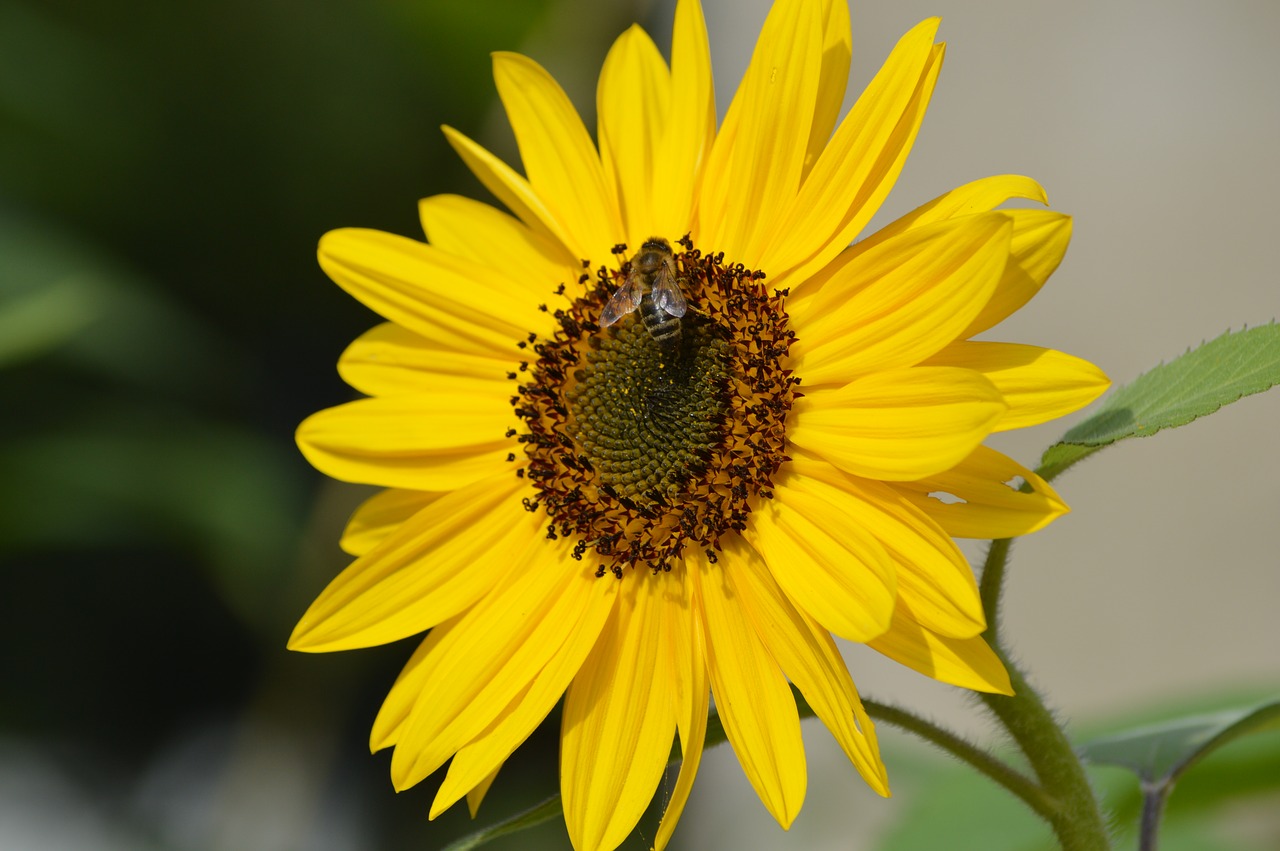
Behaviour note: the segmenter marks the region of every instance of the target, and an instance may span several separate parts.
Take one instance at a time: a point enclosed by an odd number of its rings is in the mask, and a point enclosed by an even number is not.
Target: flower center
[[[724,263],[723,255],[702,255],[686,237],[678,254],[662,240],[652,239],[619,269],[598,268],[594,286],[564,310],[554,311],[560,327],[551,339],[529,338],[537,362],[520,364],[527,377],[511,401],[526,430],[519,434],[529,464],[518,472],[532,479],[539,496],[525,501],[526,510],[547,512],[547,538],[577,538],[571,555],[579,560],[590,551],[601,560],[597,575],[642,565],[657,573],[678,563],[686,545],[701,546],[713,561],[722,535],[743,529],[755,499],[771,497],[772,478],[787,459],[785,421],[799,381],[783,365],[793,338],[783,306],[785,291],[773,295],[760,283],[764,274]]]
[[[604,484],[626,497],[649,504],[676,497],[690,475],[699,473],[721,440],[720,429],[728,404],[726,391],[729,375],[729,346],[721,327],[693,313],[680,319],[681,334],[673,344],[662,343],[648,331],[643,321],[633,313],[607,332],[590,339],[585,366],[575,374],[575,385],[566,392],[571,415],[567,431]]]

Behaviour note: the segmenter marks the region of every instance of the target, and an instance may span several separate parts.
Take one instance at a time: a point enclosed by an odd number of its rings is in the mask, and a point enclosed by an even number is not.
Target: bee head
[[[669,243],[661,237],[651,237],[644,242],[632,261],[634,267],[646,275],[650,275],[656,272],[662,267],[664,262],[673,257],[673,253]]]
[[[669,242],[663,238],[655,236],[649,238],[642,243],[641,252],[656,252],[664,254],[671,254],[672,250]]]

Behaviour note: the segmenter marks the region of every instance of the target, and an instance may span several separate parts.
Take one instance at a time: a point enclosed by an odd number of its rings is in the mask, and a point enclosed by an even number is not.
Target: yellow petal
[[[382,705],[372,727],[370,737],[370,751],[376,752],[397,743],[402,735],[405,722],[424,693],[425,684],[434,667],[426,664],[427,658],[434,658],[434,649],[462,620],[463,615],[457,615],[431,630],[418,646],[399,674]]]
[[[435,350],[430,345],[417,347],[400,347],[392,353],[390,346],[379,344],[380,351],[374,353],[360,345],[353,352],[350,346],[338,362],[339,372],[351,386],[363,393],[390,401],[392,397],[427,395],[437,398],[468,397],[491,400],[508,400],[517,390],[516,380],[510,377],[517,365],[514,359],[503,361],[445,354],[437,359]],[[460,374],[473,366],[478,369],[486,367],[483,377]],[[502,407],[495,402],[493,408]]]
[[[653,218],[651,193],[656,181],[666,179],[656,171],[656,161],[668,115],[671,87],[670,73],[659,51],[647,34],[638,25],[632,25],[615,41],[603,64],[597,90],[598,136],[605,177],[619,199],[627,244],[635,251],[651,234]]]
[[[887,775],[879,754],[874,725],[862,705],[844,662],[829,633],[813,619],[793,606],[771,572],[750,547],[739,544],[726,547],[727,556],[722,562],[743,609],[771,654],[840,744],[842,749],[865,780],[878,794],[889,796]]]
[[[823,34],[822,57],[819,84],[802,177],[807,175],[828,142],[842,107],[848,79],[852,45],[848,5],[845,0],[823,0]]]
[[[706,28],[700,4],[697,0],[678,0],[672,37],[671,90],[669,113],[664,121],[656,168],[658,179],[652,187],[653,230],[655,234],[683,234],[691,229],[694,201],[698,194],[703,164],[715,136],[716,118],[710,55]]]
[[[752,268],[758,268],[762,249],[774,230],[778,212],[789,206],[799,186],[813,120],[821,71],[822,21],[820,4],[794,0],[781,0],[773,5],[765,22],[749,66],[724,120],[724,129],[711,150],[700,203],[701,242]]]
[[[466,393],[451,389],[444,392],[422,392],[411,395],[363,399],[318,412],[299,425],[296,435],[299,447],[309,462],[323,473],[343,481],[420,490],[442,491],[458,488],[505,469],[514,478],[514,466],[505,459],[518,446],[512,437],[504,436],[516,421],[506,398],[489,394]]]
[[[993,294],[982,310],[959,337],[968,338],[992,327],[1022,307],[1037,293],[1060,263],[1068,246],[1072,231],[1071,217],[1052,211],[1023,209],[1003,211],[1012,218],[1013,226],[1009,262]]]
[[[441,784],[433,801],[428,816],[429,820],[433,820],[446,811],[461,797],[466,797],[470,814],[474,818],[485,793],[505,761],[505,756],[490,746],[494,730],[506,723],[518,709],[532,684],[529,684],[473,743],[459,750],[450,760],[445,779]],[[535,727],[543,718],[533,722]],[[511,752],[503,748],[507,756]]]
[[[1090,362],[1054,350],[1026,345],[990,342],[959,342],[947,347],[925,362],[932,365],[959,367],[979,372],[991,381],[1001,393],[1009,407],[993,431],[1001,431],[1035,425],[1054,419],[1084,407],[1106,391],[1110,384],[1105,374]]]
[[[798,713],[785,677],[743,612],[722,570],[710,564],[699,550],[686,554],[686,566],[693,573],[701,620],[704,626],[708,663],[714,699],[728,738],[747,777],[767,809],[784,829],[790,826],[803,802],[807,784],[806,767]]]
[[[444,251],[498,271],[507,276],[517,288],[522,286],[534,304],[546,301],[558,284],[575,282],[581,271],[579,260],[568,252],[562,244],[489,205],[457,195],[439,195],[419,201],[420,220],[430,243]]]
[[[704,748],[709,708],[710,686],[708,678],[703,630],[692,601],[692,584],[689,570],[664,574],[663,580],[675,586],[661,595],[660,605],[666,607],[661,620],[665,628],[663,653],[670,667],[677,711],[677,726],[681,747],[681,765],[678,777],[661,819],[654,842],[654,851],[662,851],[668,844],[689,797],[700,763]]]
[[[804,300],[791,317],[799,339],[793,349],[797,373],[807,386],[846,382],[871,372],[915,365],[955,340],[991,296],[1008,260],[1011,225],[1005,213],[988,213],[912,230],[864,252],[853,250],[842,256],[816,296]]]
[[[514,356],[516,343],[532,332],[547,336],[553,331],[554,319],[538,310],[523,288],[515,285],[506,276],[413,240],[373,230],[347,229],[328,232],[319,243],[319,264],[332,279],[365,304],[388,319],[434,341],[466,353],[493,357]]]
[[[392,779],[399,790],[419,782],[483,732],[525,687],[529,686],[585,621],[591,623],[612,608],[617,582],[597,580],[592,569],[568,560],[568,547],[541,541],[489,595],[474,605],[422,663],[430,668],[425,687],[430,699],[419,700],[405,723],[391,761]]]
[[[441,492],[429,492],[393,488],[384,490],[363,502],[355,511],[346,526],[339,543],[344,552],[357,556],[366,554],[412,517],[445,494]]]
[[[915,481],[898,483],[894,486],[902,495],[923,510],[949,534],[955,537],[995,539],[1013,537],[1037,531],[1068,512],[1069,508],[1047,482],[1012,459],[985,446],[979,446],[972,454],[950,470]],[[1030,492],[1019,489],[1023,481],[1031,487]]]
[[[499,51],[492,56],[496,86],[516,138],[530,185],[575,241],[568,247],[586,252],[580,256],[599,264],[610,258],[610,248],[624,237],[615,189],[608,184],[597,151],[570,100],[553,78],[536,62],[518,54]]]
[[[868,643],[871,648],[900,663],[936,680],[976,691],[1013,694],[1007,673],[1000,660],[981,637],[961,639],[939,636],[920,626],[909,606],[899,601],[892,626],[886,634]]]
[[[578,244],[577,236],[571,233],[522,176],[505,163],[468,137],[451,127],[443,126],[443,131],[448,142],[477,179],[517,217],[535,232],[558,242],[577,259],[585,257],[585,247]]]
[[[896,582],[897,599],[909,602],[917,620],[930,630],[952,637],[970,637],[985,631],[986,624],[977,585],[968,561],[945,531],[925,513],[886,484],[848,475],[815,456],[798,450],[787,468],[788,481],[797,489],[805,489],[813,479],[839,489],[844,493],[841,504],[845,523],[864,529],[878,539],[893,566]]]
[[[513,369],[518,359],[513,348],[511,354],[504,358],[461,352],[423,337],[393,323],[382,323],[360,336],[347,348],[339,359],[338,370],[344,381],[367,396],[385,396],[419,392],[439,386],[435,378],[445,375],[444,382],[461,378],[482,382],[471,386],[479,388],[481,393],[493,393],[499,398],[508,395],[512,388],[511,382],[498,386]]]
[[[942,48],[933,44],[939,20],[931,17],[904,35],[878,74],[862,94],[822,152],[797,195],[788,199],[760,263],[777,285],[806,279],[842,251],[870,220],[888,194],[908,154],[926,110],[941,63]]]
[[[566,694],[561,737],[561,789],[566,825],[575,850],[614,849],[627,837],[647,807],[664,772],[676,729],[676,710],[668,661],[660,655],[663,632],[661,595],[670,583],[639,573],[626,577],[613,617]]]
[[[1047,204],[1047,197],[1042,187],[1033,179],[1017,175],[999,175],[976,180],[950,191],[920,206],[864,239],[858,246],[864,249],[901,234],[907,230],[954,218],[990,211],[1012,198],[1027,199]]]
[[[462,797],[466,797],[470,814],[473,819],[484,796],[505,761],[487,748],[468,746],[457,752],[450,761],[446,776],[437,792],[428,814],[429,820],[434,820]],[[479,742],[487,742],[491,732],[506,720],[510,707],[479,736]],[[512,702],[512,706],[518,706],[528,687]]]
[[[972,371],[948,367],[917,367],[871,374],[838,389],[820,389],[799,400],[793,408],[794,419],[789,438],[797,445],[818,454],[841,469],[860,477],[885,480],[913,480],[940,472],[960,462],[978,446],[1004,414],[1006,406],[998,390],[987,379]]]
[[[874,536],[847,517],[847,494],[824,483],[812,482],[803,490],[796,486],[793,473],[785,472],[775,482],[773,500],[763,500],[751,515],[743,535],[765,561],[780,586],[795,603],[827,629],[851,641],[866,641],[888,628],[896,595],[893,567],[886,553]]]
[[[501,767],[499,766],[475,787],[467,793],[467,803],[470,816],[474,819],[478,813],[479,808],[483,800],[492,784],[496,779]]]
[[[579,671],[599,639],[613,605],[610,596],[579,614],[569,636],[527,687],[518,694],[488,727],[455,754],[445,779],[437,793],[430,814],[433,819],[454,803],[460,796],[472,789],[500,765],[528,738],[551,711]]]
[[[509,569],[509,565],[542,539],[542,519],[521,510],[518,494],[529,486],[507,473],[439,497],[428,511],[417,513],[371,551],[351,564],[319,595],[296,626],[289,645],[291,649],[318,652],[383,644],[426,630],[468,607],[491,589]],[[478,534],[477,529],[498,530],[498,534]]]

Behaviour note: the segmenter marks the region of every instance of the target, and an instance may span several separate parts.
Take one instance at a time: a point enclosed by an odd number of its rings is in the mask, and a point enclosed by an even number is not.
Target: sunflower
[[[769,13],[748,70],[717,131],[706,28],[697,0],[681,0],[675,15],[670,66],[643,30],[633,26],[614,43],[599,77],[597,146],[560,86],[533,60],[507,52],[494,55],[495,83],[518,142],[524,176],[454,129],[444,129],[457,154],[509,212],[458,196],[431,196],[419,205],[427,243],[372,230],[335,230],[321,239],[318,259],[330,278],[388,320],[354,341],[338,362],[342,378],[368,397],[317,413],[300,425],[297,442],[310,462],[333,478],[385,487],[355,512],[341,542],[357,559],[324,590],[298,623],[289,647],[314,653],[370,646],[425,633],[373,723],[371,748],[394,747],[390,774],[401,790],[449,764],[431,809],[432,818],[466,796],[473,813],[502,765],[563,697],[560,780],[568,832],[578,851],[616,848],[649,804],[677,740],[684,759],[655,843],[663,848],[687,799],[700,760],[711,698],[749,781],[784,829],[798,814],[807,774],[794,685],[874,791],[889,794],[875,733],[833,638],[859,642],[932,678],[971,690],[1009,692],[1007,673],[981,636],[986,626],[973,574],[953,537],[1010,538],[1040,529],[1068,509],[1043,479],[982,443],[989,433],[1038,424],[1081,407],[1106,389],[1106,377],[1088,362],[1040,347],[970,340],[1025,304],[1058,265],[1070,236],[1070,218],[1044,209],[994,209],[1010,199],[1046,200],[1029,178],[996,175],[948,192],[854,244],[890,189],[914,140],[944,57],[934,18],[908,32],[843,120],[838,120],[850,58],[849,10],[841,0],[779,0]]]

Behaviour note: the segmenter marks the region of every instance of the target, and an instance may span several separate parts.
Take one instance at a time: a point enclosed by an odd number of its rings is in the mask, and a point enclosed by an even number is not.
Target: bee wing
[[[599,324],[602,328],[610,326],[626,315],[637,309],[643,296],[643,285],[637,277],[631,276],[622,287],[616,291],[602,310]]]
[[[676,278],[670,261],[666,261],[654,277],[652,292],[652,297],[655,305],[670,316],[681,317],[686,313],[687,304]]]

